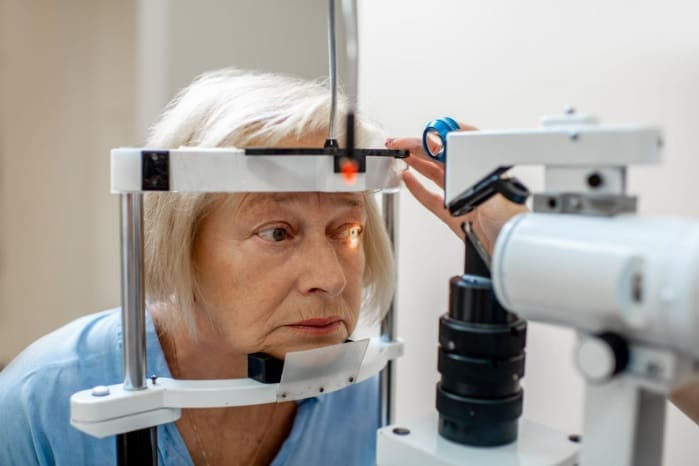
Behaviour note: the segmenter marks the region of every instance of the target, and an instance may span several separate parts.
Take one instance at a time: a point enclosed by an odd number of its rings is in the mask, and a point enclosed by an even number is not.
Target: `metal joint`
[[[540,213],[575,214],[581,215],[600,216],[612,216],[624,213],[635,213],[637,210],[637,198],[633,196],[614,194],[593,194],[571,193],[540,193],[533,196],[533,211]]]

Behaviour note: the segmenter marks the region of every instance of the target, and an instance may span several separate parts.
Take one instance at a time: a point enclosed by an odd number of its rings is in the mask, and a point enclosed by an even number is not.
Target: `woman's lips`
[[[331,317],[327,318],[318,318],[310,319],[288,325],[288,327],[301,332],[314,335],[321,335],[331,333],[337,330],[341,326],[342,322],[341,318],[337,317]]]

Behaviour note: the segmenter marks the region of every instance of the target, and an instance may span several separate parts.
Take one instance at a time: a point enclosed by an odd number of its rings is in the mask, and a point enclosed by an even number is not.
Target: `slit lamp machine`
[[[190,381],[148,376],[145,365],[145,299],[143,265],[143,192],[207,192],[382,191],[385,226],[393,242],[403,151],[355,148],[354,121],[357,105],[357,0],[342,0],[347,50],[346,88],[349,100],[345,148],[340,148],[335,138],[337,85],[335,49],[335,1],[329,0],[330,133],[323,149],[250,148],[246,149],[160,148],[114,149],[111,154],[111,191],[121,197],[122,318],[124,341],[124,383],[76,392],[71,398],[71,424],[76,428],[95,437],[116,436],[118,465],[157,465],[157,425],[177,421],[183,408],[238,406],[302,399],[336,391],[380,373],[380,428],[377,434],[377,464],[381,466],[606,466],[656,466],[661,464],[666,400],[670,390],[698,376],[699,342],[699,222],[691,220],[643,219],[636,216],[636,198],[626,193],[626,168],[632,164],[658,163],[663,141],[659,128],[638,126],[602,126],[592,117],[569,111],[562,115],[542,118],[538,128],[500,131],[457,132],[458,126],[450,117],[428,123],[424,136],[441,140],[441,151],[429,154],[445,165],[445,205],[453,216],[465,214],[497,194],[522,205],[531,196],[524,184],[506,174],[515,165],[539,165],[545,167],[545,189],[533,195],[533,212],[515,216],[501,229],[491,257],[469,224],[465,223],[465,270],[450,280],[448,311],[440,318],[437,356],[440,379],[436,389],[436,413],[424,419],[393,426],[393,360],[403,355],[403,343],[395,334],[393,305],[382,322],[380,337],[287,354],[283,361],[259,354],[249,356],[248,379]],[[521,418],[527,319],[576,329],[579,338],[573,359],[586,383],[583,435],[580,439]]]

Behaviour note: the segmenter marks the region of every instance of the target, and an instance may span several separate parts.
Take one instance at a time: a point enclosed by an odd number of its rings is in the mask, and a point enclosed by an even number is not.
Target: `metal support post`
[[[328,47],[329,69],[329,76],[331,96],[331,102],[330,117],[328,137],[328,141],[336,141],[337,137],[336,132],[337,102],[337,71],[336,48],[336,35],[335,0],[329,0],[328,33]]]
[[[379,417],[381,426],[386,426],[392,424],[394,415],[395,389],[395,372],[394,361],[389,361],[380,374],[380,392]],[[385,227],[389,237],[392,246],[392,250],[397,272],[397,247],[396,226],[398,219],[399,191],[393,192],[384,192],[382,195],[382,209]],[[388,309],[381,323],[380,334],[382,339],[389,341],[395,341],[395,311],[396,293],[394,290],[394,294]]]
[[[121,194],[121,244],[122,248],[121,267],[122,274],[121,282],[124,371],[124,388],[128,390],[137,390],[144,389],[146,385],[146,348],[145,325],[145,296],[143,270],[143,217],[142,194],[138,193]]]
[[[139,193],[120,194],[121,236],[121,268],[122,322],[124,371],[124,389],[129,390],[146,390],[146,346],[144,264],[143,251],[144,247],[143,230],[143,195]],[[117,435],[117,462],[120,466],[131,465],[157,465],[157,427]]]
[[[622,375],[602,384],[587,384],[585,396],[585,413],[582,448],[580,458],[580,466],[606,465],[623,466],[645,466],[660,465],[662,460],[666,407],[667,402],[663,393],[653,393],[639,386],[632,377]]]

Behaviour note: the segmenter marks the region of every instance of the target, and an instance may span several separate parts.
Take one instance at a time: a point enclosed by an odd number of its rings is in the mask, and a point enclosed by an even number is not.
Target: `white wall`
[[[606,123],[655,123],[664,127],[666,144],[663,164],[650,168],[635,168],[630,171],[630,191],[640,195],[640,212],[651,215],[699,215],[693,179],[699,170],[699,148],[692,142],[693,130],[699,126],[699,3],[692,0],[641,1],[591,0],[584,2],[553,0],[503,0],[499,1],[449,0],[377,0],[360,2],[361,69],[360,98],[364,110],[384,123],[390,135],[419,135],[427,120],[450,115],[484,128],[536,127],[539,115],[559,112],[569,105],[597,115]],[[407,341],[406,355],[398,364],[397,421],[402,421],[433,411],[436,380],[437,317],[447,310],[447,279],[462,269],[462,248],[458,240],[405,193],[401,201],[398,321],[399,335]],[[529,332],[525,386],[525,416],[571,433],[580,431],[582,408],[582,384],[571,365],[572,333],[548,326],[532,324]],[[699,455],[699,429],[672,407],[669,416],[664,464],[673,466],[695,464]],[[529,168],[518,173],[534,190],[542,186],[541,170]]]

